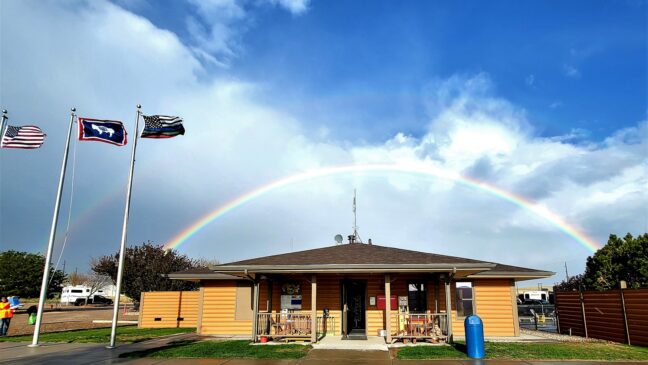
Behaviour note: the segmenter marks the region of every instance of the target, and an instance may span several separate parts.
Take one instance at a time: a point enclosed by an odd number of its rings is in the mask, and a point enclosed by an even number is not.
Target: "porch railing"
[[[290,313],[259,313],[257,319],[257,337],[262,336],[267,336],[275,338],[310,338],[312,324],[311,320],[312,316],[310,312],[294,312]]]
[[[317,316],[317,330],[318,340],[321,336],[332,335],[337,335],[337,320],[335,316],[327,316],[329,317]]]
[[[309,312],[293,312],[291,313],[259,313],[257,319],[257,337],[264,336],[272,337],[273,339],[290,338],[306,338],[311,339],[312,314]],[[337,330],[337,322],[335,316],[330,316],[326,318],[322,316],[317,316],[317,332],[318,338],[322,335],[331,334],[335,334]]]
[[[447,337],[447,313],[427,313],[423,314],[403,313],[397,313],[397,328],[396,335],[391,337],[398,338],[427,338],[441,340],[445,340]]]

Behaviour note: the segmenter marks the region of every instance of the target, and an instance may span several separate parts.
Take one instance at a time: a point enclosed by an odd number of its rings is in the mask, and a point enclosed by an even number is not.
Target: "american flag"
[[[40,128],[36,126],[20,126],[20,127],[8,125],[0,143],[0,148],[11,148],[32,149],[39,148],[43,143],[46,136]]]
[[[180,117],[174,116],[156,115],[148,116],[143,116],[145,123],[145,127],[141,136],[143,138],[170,138],[179,135],[184,135],[185,130],[182,124],[183,121]]]

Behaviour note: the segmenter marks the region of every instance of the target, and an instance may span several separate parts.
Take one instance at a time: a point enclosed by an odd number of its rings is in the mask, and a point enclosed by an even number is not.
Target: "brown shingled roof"
[[[376,245],[355,243],[351,244],[345,244],[301,251],[275,255],[239,261],[216,266],[235,266],[258,265],[357,265],[421,264],[481,264],[485,261],[436,254]]]
[[[352,243],[256,258],[217,265],[211,268],[210,273],[201,269],[194,273],[186,272],[173,273],[170,277],[176,279],[208,279],[212,277],[216,279],[225,279],[232,276],[226,274],[240,275],[244,272],[247,278],[248,272],[268,273],[275,272],[390,272],[404,271],[439,272],[449,271],[462,272],[463,277],[506,277],[520,279],[540,278],[552,276],[553,272],[544,271],[471,259],[369,244]]]

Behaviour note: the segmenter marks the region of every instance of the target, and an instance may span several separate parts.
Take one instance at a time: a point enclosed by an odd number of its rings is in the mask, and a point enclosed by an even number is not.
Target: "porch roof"
[[[464,258],[383,246],[373,244],[351,243],[289,253],[267,256],[217,265],[212,268],[214,274],[245,275],[253,274],[294,273],[370,273],[393,272],[454,272],[457,277],[492,278],[515,278],[520,280],[550,277],[554,272],[538,270]],[[200,279],[207,279],[206,275]]]

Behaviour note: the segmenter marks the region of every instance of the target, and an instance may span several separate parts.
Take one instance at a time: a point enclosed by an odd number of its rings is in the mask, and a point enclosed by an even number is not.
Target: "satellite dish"
[[[341,244],[343,241],[343,236],[341,234],[337,234],[334,238],[337,243],[337,244]]]

